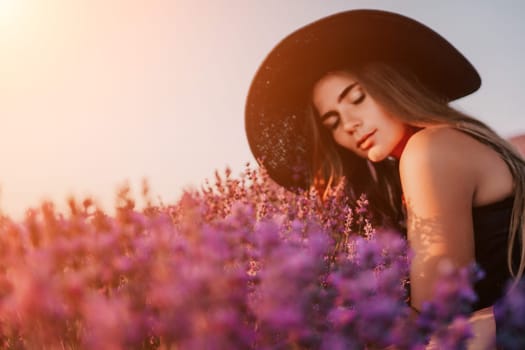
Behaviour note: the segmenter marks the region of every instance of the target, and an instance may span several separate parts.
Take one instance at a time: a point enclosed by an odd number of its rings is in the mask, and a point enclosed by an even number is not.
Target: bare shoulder
[[[473,146],[476,141],[471,137],[460,131],[452,128],[443,126],[444,127],[431,127],[423,129],[415,133],[409,140],[406,148],[407,154],[412,154],[415,152],[423,152],[453,149],[459,146],[466,146],[470,145]]]
[[[441,188],[456,189],[460,195],[467,196],[471,199],[473,205],[483,205],[505,197],[513,192],[513,179],[509,169],[504,160],[491,148],[475,139],[471,136],[450,127],[434,127],[421,130],[413,135],[407,143],[400,160],[400,174],[402,182],[408,191],[416,183],[428,181],[438,183]]]
[[[464,133],[449,127],[432,127],[420,130],[411,137],[407,143],[400,159],[400,169],[413,168],[414,166],[421,167],[430,167],[430,169],[440,172],[454,171],[456,177],[463,175],[471,178],[476,175],[478,167],[475,156],[480,150],[480,143]]]

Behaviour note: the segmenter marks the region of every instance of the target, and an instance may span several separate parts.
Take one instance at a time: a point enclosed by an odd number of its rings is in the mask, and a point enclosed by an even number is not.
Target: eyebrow
[[[350,84],[346,87],[346,88],[342,90],[337,99],[337,101],[339,104],[357,84],[357,82],[355,82]],[[335,111],[329,111],[327,112],[321,116],[321,121],[323,121],[330,117],[334,115],[338,115],[339,114]]]

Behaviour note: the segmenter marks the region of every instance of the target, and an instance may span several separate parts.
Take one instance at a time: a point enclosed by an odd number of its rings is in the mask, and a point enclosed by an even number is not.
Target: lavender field
[[[323,203],[314,192],[290,193],[273,184],[263,172],[248,167],[238,178],[226,171],[200,190],[188,191],[175,204],[153,204],[145,187],[144,198],[150,204],[138,211],[127,189],[121,189],[115,215],[109,215],[96,208],[90,200],[70,200],[68,214],[56,212],[52,203],[43,203],[39,208],[28,211],[23,221],[2,217],[0,224],[0,349],[382,349],[422,349],[432,335],[443,349],[462,349],[471,333],[467,320],[475,295],[470,285],[481,274],[474,268],[457,271],[445,266],[433,301],[428,303],[420,314],[413,313],[407,304],[407,283],[410,255],[406,240],[398,233],[372,226],[364,195],[357,203],[348,203],[341,188],[335,188]],[[525,345],[525,289],[522,285],[512,291],[498,309],[498,317],[505,320],[502,338],[509,349],[523,349]]]

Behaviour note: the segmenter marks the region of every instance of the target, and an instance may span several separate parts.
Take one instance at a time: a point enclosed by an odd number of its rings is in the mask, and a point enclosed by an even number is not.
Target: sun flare
[[[16,17],[18,17],[19,11],[18,12],[19,4],[17,0],[0,0],[0,30],[5,34],[12,29],[12,25],[16,22]]]
[[[0,18],[7,18],[14,13],[18,2],[15,0],[0,0]]]

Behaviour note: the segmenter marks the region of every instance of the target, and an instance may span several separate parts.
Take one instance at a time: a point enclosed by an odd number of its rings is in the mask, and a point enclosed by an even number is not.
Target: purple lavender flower
[[[507,293],[503,300],[496,304],[494,310],[497,327],[497,343],[502,349],[516,350],[525,348],[525,279],[515,283],[509,282],[507,289]]]
[[[315,191],[288,192],[271,181],[264,172],[247,168],[238,180],[228,171],[216,174],[213,184],[207,183],[200,190],[186,191],[178,201],[169,205],[152,203],[147,185],[142,190],[148,207],[138,211],[128,185],[119,191],[115,216],[94,207],[93,201],[69,199],[69,215],[58,213],[51,202],[31,210],[21,223],[0,216],[0,348],[74,348],[78,349],[119,348],[153,349],[166,348],[200,349],[205,348],[236,349],[373,349],[391,346],[401,349],[423,349],[431,336],[445,349],[461,349],[471,334],[466,319],[475,296],[471,287],[473,273],[469,270],[444,269],[433,300],[426,304],[418,317],[412,317],[407,303],[407,282],[411,254],[402,235],[371,226],[368,200],[363,195],[353,208],[344,192],[344,183],[337,184],[322,201]],[[525,286],[515,287],[495,310],[502,332],[500,342],[510,349],[523,348]]]

